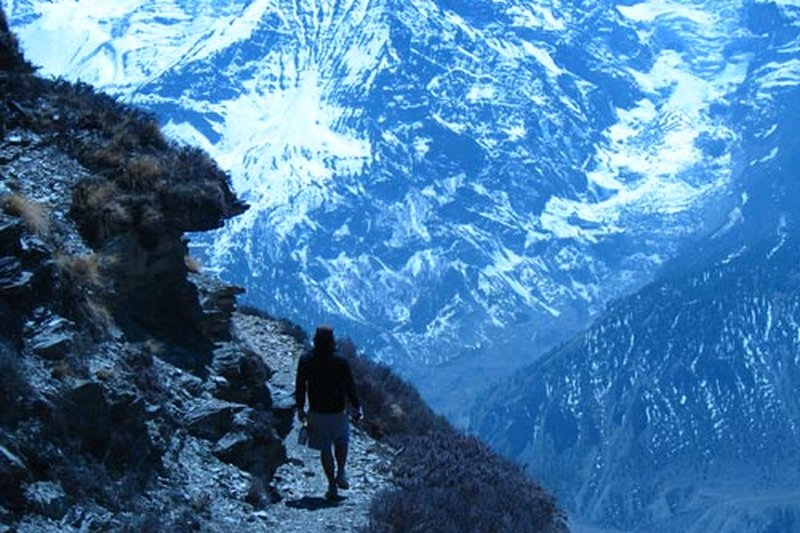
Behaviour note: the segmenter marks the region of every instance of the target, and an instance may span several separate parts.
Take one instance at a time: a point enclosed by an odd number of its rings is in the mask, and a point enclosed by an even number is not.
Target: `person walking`
[[[313,347],[300,358],[297,370],[295,396],[298,420],[307,426],[309,447],[320,451],[320,460],[329,485],[325,496],[326,500],[338,499],[338,489],[346,490],[350,487],[345,469],[347,459],[350,431],[346,405],[348,398],[353,407],[352,416],[357,421],[361,416],[361,408],[348,361],[336,353],[336,343],[332,327],[323,324],[316,329],[313,343]],[[305,411],[306,395],[308,396],[309,412]]]

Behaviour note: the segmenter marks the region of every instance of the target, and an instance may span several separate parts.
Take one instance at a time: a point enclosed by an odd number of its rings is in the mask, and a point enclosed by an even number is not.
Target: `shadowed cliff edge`
[[[236,296],[243,290],[204,275],[189,254],[184,234],[218,227],[247,208],[231,191],[228,176],[202,151],[174,143],[162,136],[154,117],[124,105],[86,86],[39,78],[21,54],[0,7],[0,406],[0,532],[23,531],[565,531],[564,518],[552,499],[516,467],[498,458],[477,440],[460,435],[425,405],[414,390],[385,368],[355,357],[352,345],[346,343],[364,399],[365,423],[355,431],[351,463],[352,489],[338,505],[319,505],[323,483],[314,454],[295,445],[291,391],[295,362],[305,346],[305,335],[296,327],[254,310],[236,311]]]

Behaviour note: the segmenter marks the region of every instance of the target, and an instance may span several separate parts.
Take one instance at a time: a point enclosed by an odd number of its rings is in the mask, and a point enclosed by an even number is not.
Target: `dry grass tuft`
[[[21,195],[16,193],[11,193],[4,196],[1,201],[3,209],[7,214],[21,218],[25,223],[29,231],[38,235],[43,236],[49,232],[50,225],[49,212],[47,208],[43,205],[28,199]]]
[[[71,256],[64,254],[58,254],[55,261],[62,271],[72,279],[78,283],[94,288],[104,288],[109,280],[106,272],[118,262],[116,257],[95,253],[91,253],[80,256]]]
[[[104,330],[109,330],[114,323],[114,319],[112,314],[108,307],[103,303],[93,298],[87,298],[85,305],[86,310],[93,324]]]
[[[126,161],[126,157],[123,151],[114,143],[110,143],[100,148],[98,148],[92,151],[89,157],[91,163],[101,168],[120,169]]]
[[[99,207],[108,205],[119,192],[116,186],[110,182],[94,183],[91,187],[86,187],[84,200],[86,207],[96,209]]]

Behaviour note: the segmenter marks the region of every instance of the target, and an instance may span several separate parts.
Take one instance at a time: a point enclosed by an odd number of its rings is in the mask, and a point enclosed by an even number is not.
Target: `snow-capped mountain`
[[[780,9],[772,4],[756,6],[749,13],[749,26],[765,44],[751,57],[748,81],[741,87],[734,114],[740,122],[745,164],[738,179],[743,188],[741,204],[718,231],[692,245],[664,270],[658,281],[608,307],[590,329],[489,391],[473,412],[472,428],[506,455],[524,463],[562,498],[580,531],[606,530],[677,532],[795,532],[800,524],[799,478],[800,451],[800,300],[798,293],[800,254],[800,88],[788,65],[796,65],[800,42],[800,7]]]
[[[247,289],[250,300],[305,324],[330,320],[382,358],[397,363],[440,363],[474,353],[510,369],[582,325],[610,300],[639,286],[690,237],[718,226],[735,206],[741,135],[729,112],[747,76],[762,75],[766,94],[774,86],[796,82],[798,69],[787,63],[757,74],[748,69],[755,48],[766,44],[747,23],[748,13],[763,3],[748,1],[630,2],[393,0],[237,1],[128,0],[123,2],[7,0],[3,4],[29,58],[47,73],[83,80],[155,112],[172,136],[203,146],[232,174],[235,188],[252,208],[211,239],[194,243],[206,264]]]

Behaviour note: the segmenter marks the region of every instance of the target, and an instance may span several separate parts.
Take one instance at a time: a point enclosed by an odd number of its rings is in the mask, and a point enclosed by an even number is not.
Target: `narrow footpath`
[[[340,491],[339,501],[329,502],[323,497],[327,484],[319,459],[319,452],[297,444],[299,424],[295,420],[292,430],[285,441],[288,461],[278,469],[271,485],[280,497],[280,501],[259,512],[260,518],[269,525],[270,531],[291,533],[354,532],[367,525],[369,506],[375,494],[391,485],[390,465],[394,450],[382,443],[376,441],[358,427],[352,427],[347,471],[351,487],[346,491]],[[275,403],[293,403],[294,380],[298,359],[304,351],[304,346],[288,333],[281,322],[238,312],[233,317],[234,335],[256,353],[261,355],[274,373],[268,383]]]

